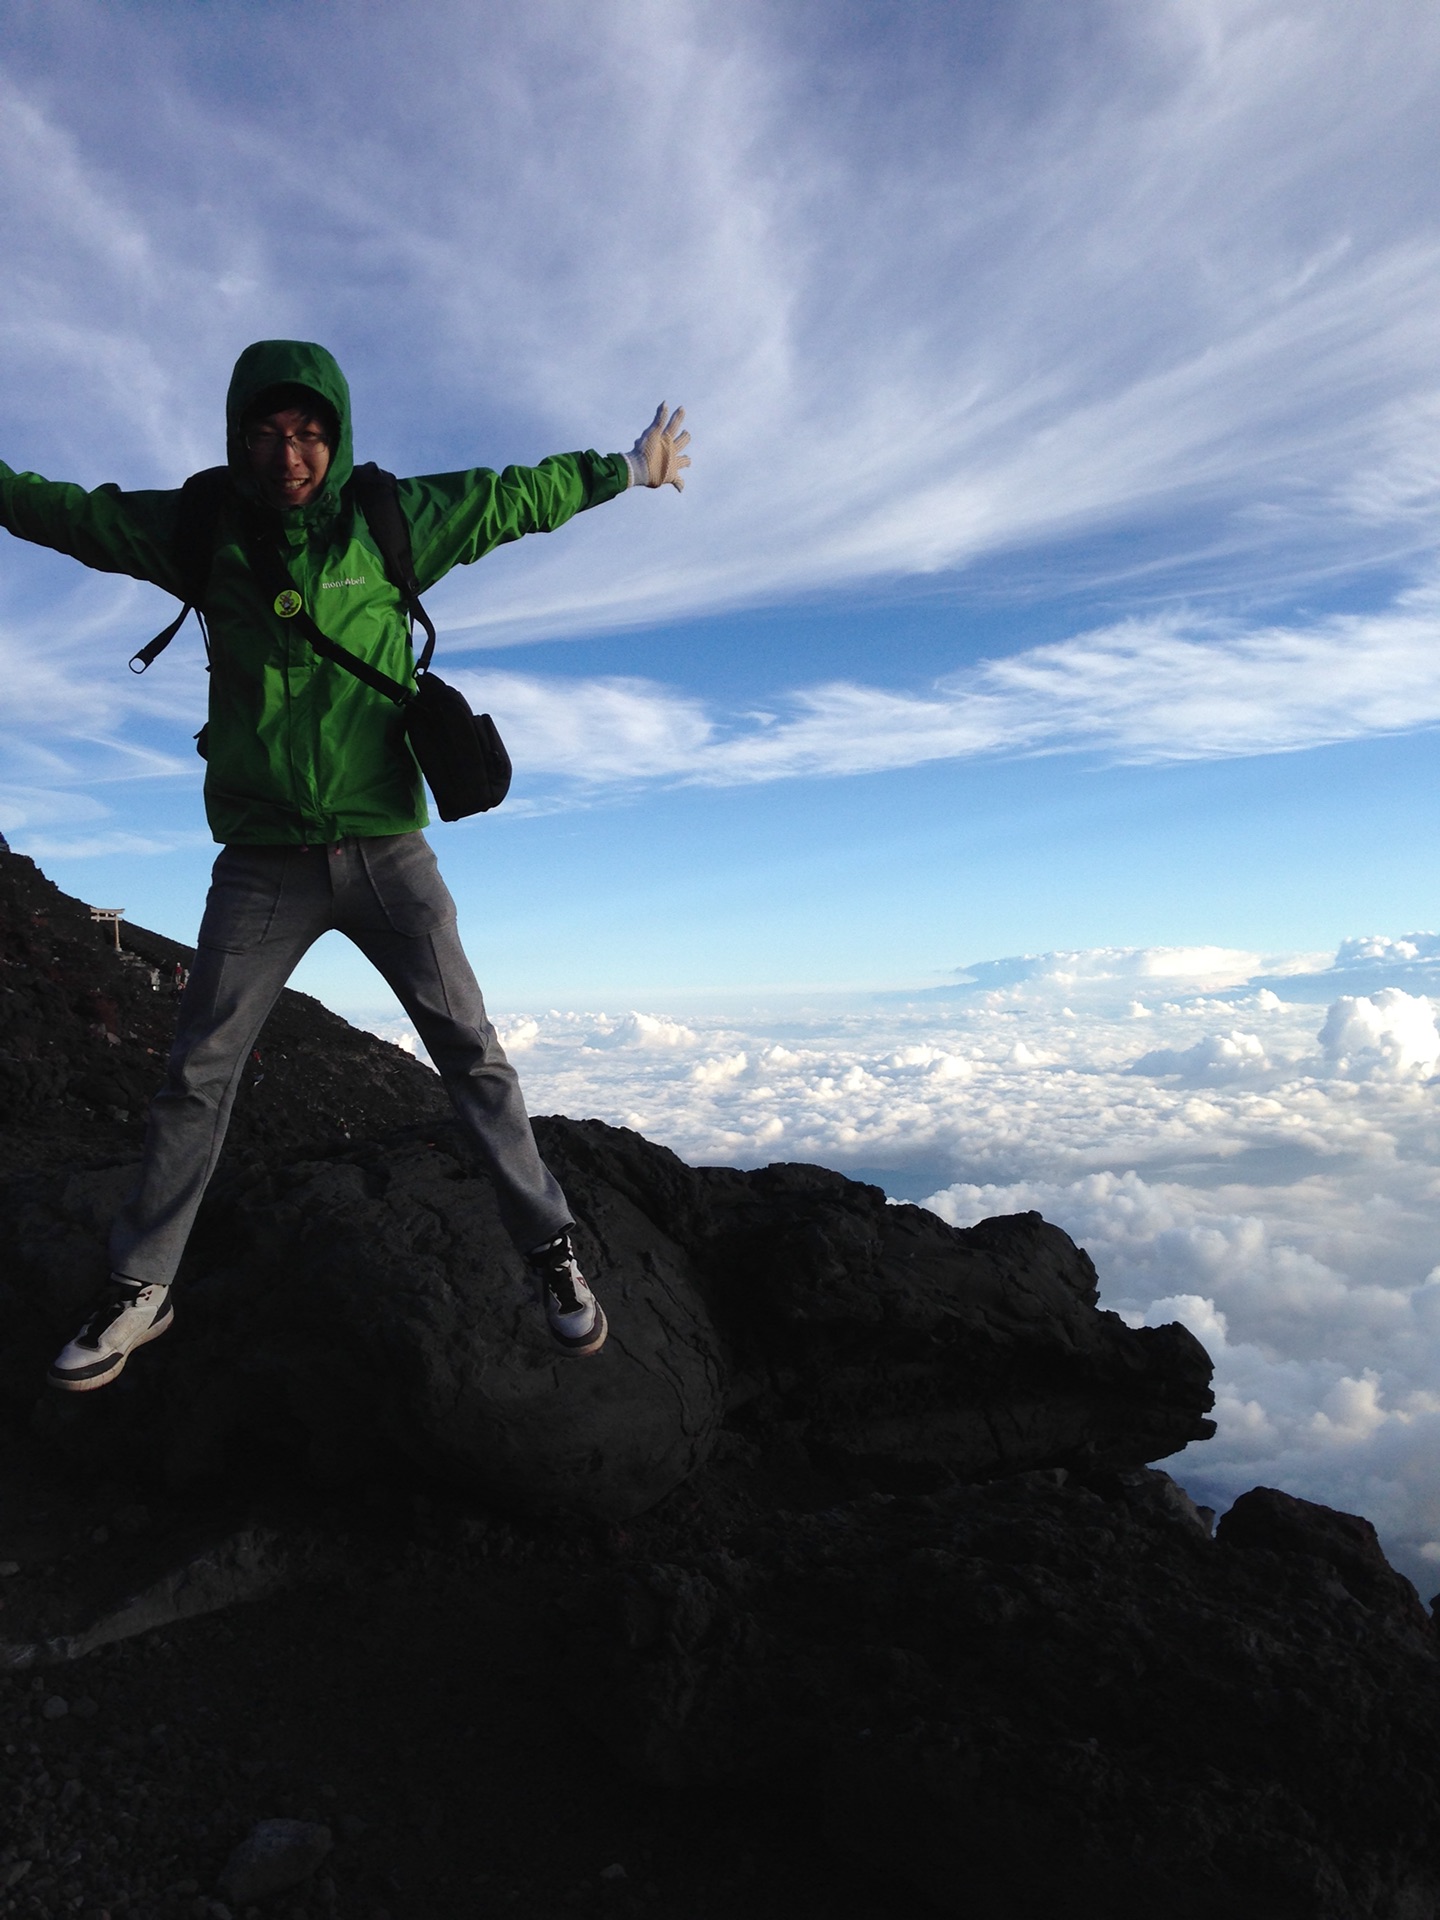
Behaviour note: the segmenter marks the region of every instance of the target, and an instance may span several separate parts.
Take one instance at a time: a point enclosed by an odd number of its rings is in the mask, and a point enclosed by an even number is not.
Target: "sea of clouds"
[[[1169,1463],[1194,1496],[1222,1509],[1249,1485],[1266,1484],[1371,1517],[1393,1558],[1428,1595],[1440,1574],[1440,936],[1349,940],[1332,956],[1274,958],[1216,948],[1083,951],[987,962],[936,992],[733,1011],[513,1012],[498,1022],[533,1107],[634,1127],[695,1163],[817,1162],[866,1178],[962,1227],[988,1215],[1037,1208],[1089,1250],[1101,1275],[1101,1303],[1136,1325],[1182,1320],[1215,1359],[1218,1436]],[[403,1042],[406,1029],[380,1020],[376,1029]]]

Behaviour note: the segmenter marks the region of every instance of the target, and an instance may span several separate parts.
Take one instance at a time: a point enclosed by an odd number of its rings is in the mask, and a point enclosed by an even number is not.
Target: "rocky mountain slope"
[[[0,838],[0,1172],[86,1159],[132,1159],[138,1155],[147,1105],[158,1085],[174,1029],[176,968],[189,966],[192,949],[124,921],[118,949],[111,929],[92,920],[90,907],[63,892]],[[449,1110],[434,1073],[408,1055],[355,1029],[307,996],[287,990],[271,1018],[236,1102],[226,1163],[327,1147]]]
[[[0,1477],[0,1761],[19,1813],[0,1837],[0,1914],[456,1916],[584,1911],[697,1915],[1202,1913],[1318,1920],[1440,1915],[1440,1653],[1427,1609],[1385,1562],[1367,1522],[1258,1489],[1218,1527],[1151,1463],[1210,1433],[1209,1360],[1183,1328],[1133,1330],[1100,1310],[1089,1258],[1036,1214],[959,1230],[822,1168],[702,1169],[598,1120],[537,1121],[613,1323],[605,1356],[580,1365],[553,1358],[490,1196],[425,1067],[292,994],[271,1019],[181,1277],[175,1329],[97,1395],[49,1395],[42,1370],[104,1266],[104,1227],[136,1164],[144,1099],[163,1062],[178,946],[128,927],[121,948],[28,862],[0,851],[0,1407],[10,1438]],[[225,1861],[260,1820],[299,1821],[293,1885],[268,1894]]]

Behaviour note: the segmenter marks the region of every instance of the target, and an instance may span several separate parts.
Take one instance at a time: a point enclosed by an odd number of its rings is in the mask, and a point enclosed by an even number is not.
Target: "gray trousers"
[[[138,1185],[113,1225],[110,1248],[112,1270],[147,1284],[168,1284],[175,1274],[203,1194],[218,1162],[237,1088],[264,1021],[301,958],[325,931],[339,929],[375,964],[408,1014],[494,1181],[504,1223],[522,1252],[538,1246],[573,1223],[563,1193],[538,1154],[518,1080],[487,1017],[479,988],[457,935],[455,906],[422,833],[349,839],[332,848],[226,846],[217,859],[164,1085],[151,1107]]]

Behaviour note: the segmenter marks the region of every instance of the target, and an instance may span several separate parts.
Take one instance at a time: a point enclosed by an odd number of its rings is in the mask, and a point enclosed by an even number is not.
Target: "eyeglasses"
[[[304,455],[314,454],[329,445],[327,436],[320,431],[308,430],[295,434],[284,434],[268,429],[259,429],[245,433],[244,444],[251,453],[275,454],[281,447],[294,447]]]

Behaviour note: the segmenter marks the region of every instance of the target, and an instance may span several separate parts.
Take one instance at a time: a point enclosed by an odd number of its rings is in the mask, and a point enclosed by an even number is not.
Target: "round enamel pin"
[[[302,599],[299,593],[293,590],[285,590],[278,595],[273,603],[275,613],[282,618],[291,618],[301,610]]]

